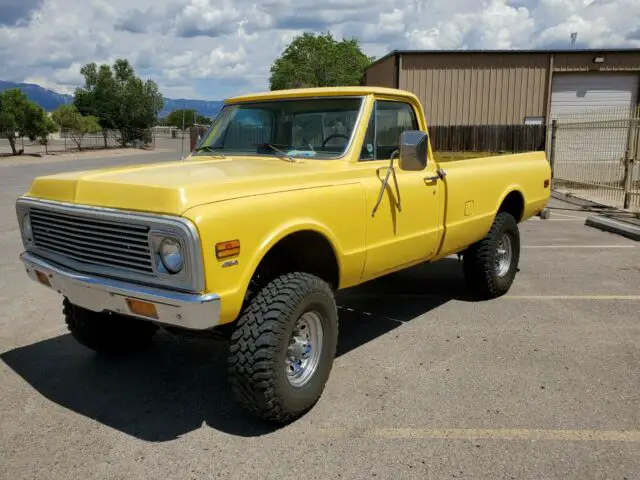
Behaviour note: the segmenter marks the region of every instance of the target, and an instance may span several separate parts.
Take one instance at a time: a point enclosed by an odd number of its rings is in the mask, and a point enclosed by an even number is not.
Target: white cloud
[[[0,79],[19,81],[32,80],[62,92],[69,92],[81,82],[79,67],[86,62],[111,62],[118,57],[129,58],[140,75],[156,80],[166,95],[219,99],[233,94],[268,88],[269,66],[295,35],[304,31],[331,32],[337,37],[358,37],[367,54],[380,56],[392,49],[442,49],[473,48],[491,49],[568,47],[570,32],[578,32],[578,47],[640,47],[640,0],[261,0],[172,0],[165,2],[150,0],[0,0]]]

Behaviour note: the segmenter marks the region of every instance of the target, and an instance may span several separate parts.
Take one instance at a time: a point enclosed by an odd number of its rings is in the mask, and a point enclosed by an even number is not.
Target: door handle
[[[426,181],[435,181],[440,179],[441,181],[447,175],[446,171],[442,170],[443,169],[439,169],[436,171],[436,175],[424,177],[425,182]]]

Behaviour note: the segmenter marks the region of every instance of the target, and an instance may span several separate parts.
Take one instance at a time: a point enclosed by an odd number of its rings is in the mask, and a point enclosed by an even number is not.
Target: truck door
[[[399,139],[402,131],[420,129],[414,108],[410,104],[400,101],[376,100],[361,152],[360,164],[365,171],[363,184],[366,191],[367,205],[366,261],[362,279],[372,278],[410,264],[428,260],[437,250],[442,233],[443,209],[441,202],[443,183],[437,178],[435,162],[429,162],[424,171],[401,171],[396,158],[394,163],[395,177],[391,174],[380,204],[372,217],[372,211],[377,201],[393,151],[399,151]]]

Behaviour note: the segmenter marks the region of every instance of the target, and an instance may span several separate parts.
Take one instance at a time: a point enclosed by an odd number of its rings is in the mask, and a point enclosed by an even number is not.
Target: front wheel
[[[338,328],[337,308],[332,290],[326,282],[310,274],[297,272],[280,276],[273,280],[252,299],[238,321],[231,339],[228,363],[231,388],[238,402],[246,409],[262,419],[282,424],[291,422],[311,409],[320,398],[332,368],[337,344]]]
[[[517,274],[520,255],[520,237],[517,222],[511,214],[502,211],[496,217],[487,235],[481,240],[469,247],[464,254],[464,270],[466,281],[471,289],[485,299],[491,299],[504,295],[510,288]]]

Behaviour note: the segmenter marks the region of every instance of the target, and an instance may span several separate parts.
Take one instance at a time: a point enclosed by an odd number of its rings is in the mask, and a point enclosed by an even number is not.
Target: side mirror
[[[426,133],[418,130],[409,130],[401,133],[399,145],[399,166],[401,170],[410,171],[419,171],[424,170],[427,164],[428,137]]]

